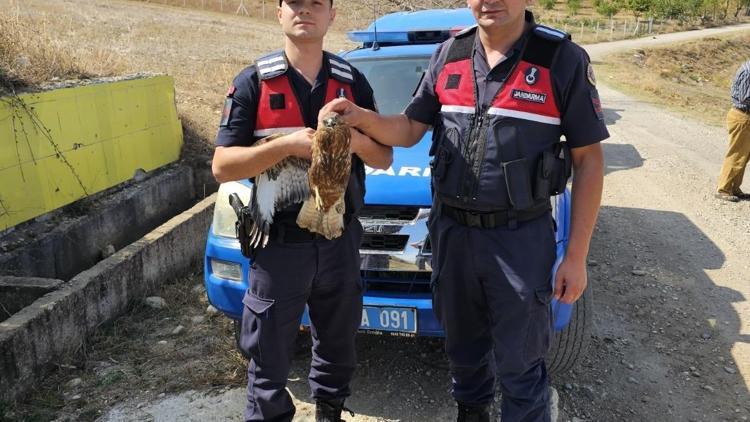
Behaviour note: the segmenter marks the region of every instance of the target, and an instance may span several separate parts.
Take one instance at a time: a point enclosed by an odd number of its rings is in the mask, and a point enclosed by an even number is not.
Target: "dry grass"
[[[227,386],[238,387],[246,384],[246,361],[235,349],[231,321],[222,315],[208,316],[205,311],[208,304],[205,293],[194,290],[196,285],[202,284],[202,275],[180,279],[163,286],[157,294],[167,301],[168,306],[161,310],[154,310],[139,303],[134,305],[129,312],[95,333],[81,350],[56,363],[59,367],[27,399],[13,407],[4,409],[0,405],[0,421],[48,421],[64,415],[76,421],[93,421],[114,404],[131,399],[145,402],[156,398],[158,394]],[[77,377],[83,381],[79,387],[71,387],[68,383]],[[177,336],[171,333],[180,324],[186,331]],[[192,321],[193,316],[205,316],[202,322]]]
[[[215,136],[224,94],[234,76],[261,54],[283,47],[283,40],[276,22],[204,11],[117,0],[24,0],[19,13],[20,19],[28,21],[45,20],[49,22],[47,32],[58,34],[59,47],[67,51],[108,51],[127,58],[122,73],[152,72],[169,74],[175,78],[177,107],[184,124],[186,120],[196,137],[211,144]],[[336,52],[347,45],[343,33],[333,31],[328,38],[326,48]],[[80,63],[83,70],[95,74],[96,70],[92,65],[95,61],[93,57]]]
[[[334,4],[338,12],[338,16],[335,28],[341,30],[346,30],[363,27],[369,24],[372,19],[374,10],[381,14],[397,11],[408,11],[432,8],[448,8],[465,6],[465,0],[362,0],[335,0]],[[150,3],[168,5],[178,7],[241,15],[275,22],[276,11],[278,0],[135,0]]]
[[[729,87],[739,65],[750,57],[750,35],[744,34],[720,38],[710,38],[669,47],[634,51],[618,54],[608,58],[601,64],[597,66],[597,70],[606,83],[626,92],[643,98],[665,107],[684,112],[693,118],[712,124],[723,125],[726,113],[730,106]]]
[[[20,3],[10,2],[9,7],[0,8],[0,84],[5,90],[22,89],[41,85],[47,82],[63,79],[84,79],[96,76],[110,76],[120,74],[125,68],[126,58],[106,48],[86,50],[67,44],[54,28],[60,27],[58,22],[51,22],[48,16],[22,16],[20,12]]]
[[[745,22],[750,20],[745,16],[735,18],[731,15],[724,21],[710,21],[702,22],[696,19],[690,22],[674,20],[655,20],[649,30],[646,16],[639,16],[639,24],[632,12],[623,9],[611,19],[597,13],[591,1],[583,0],[581,8],[575,15],[571,15],[565,1],[559,0],[551,11],[536,5],[530,7],[534,12],[538,22],[569,32],[577,43],[593,43],[631,38],[651,34],[659,34],[696,29],[730,23]],[[397,11],[410,11],[435,8],[446,8],[465,7],[466,2],[462,0],[343,0],[333,2],[338,12],[335,29],[343,31],[367,27],[374,16]],[[151,3],[169,5],[173,7],[195,9],[242,15],[274,22],[277,0],[136,0]]]
[[[253,17],[233,15],[239,0],[224,0],[225,8],[230,8],[230,14],[213,11],[220,0],[153,0],[149,2],[118,0],[0,0],[0,79],[23,85],[33,86],[50,80],[145,72],[170,74],[175,78],[177,107],[189,142],[196,140],[211,144],[215,136],[224,94],[233,77],[259,55],[282,47],[283,39],[278,24],[271,16],[276,2],[266,0],[267,18],[261,20],[259,10],[260,0],[245,0]],[[345,30],[366,25],[371,20],[373,0],[349,1],[341,0],[336,2],[339,14],[336,24],[327,37],[325,48],[335,52],[355,46],[346,39]],[[377,0],[380,13],[400,8],[439,7],[463,3],[452,0],[409,1]],[[579,36],[572,21],[568,24],[564,12],[557,10],[550,12],[536,9],[543,22],[569,29],[577,40]],[[592,20],[594,16],[590,8],[584,7],[579,18]],[[205,151],[197,162],[208,160],[211,151]],[[597,39],[587,34],[582,41],[592,42]],[[598,40],[603,41],[608,37],[602,33]]]

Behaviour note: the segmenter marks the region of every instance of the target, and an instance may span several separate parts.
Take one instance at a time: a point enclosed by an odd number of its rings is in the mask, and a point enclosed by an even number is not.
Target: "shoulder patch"
[[[595,88],[590,88],[590,95],[593,109],[598,120],[603,121],[604,117],[603,110],[600,98],[598,92]]]
[[[475,24],[473,25],[468,27],[464,29],[457,33],[454,37],[456,38],[460,38],[465,36],[475,31],[478,26]]]
[[[560,42],[566,39],[570,39],[571,38],[570,34],[560,30],[542,25],[536,25],[533,30],[533,33],[543,39],[556,42]]]
[[[349,84],[353,84],[354,80],[353,71],[351,66],[348,62],[341,58],[330,53],[326,52],[326,56],[328,60],[330,73],[333,78],[345,83]]]
[[[591,63],[589,62],[587,66],[587,78],[590,84],[595,87],[596,85],[596,80],[593,67]]]
[[[285,74],[288,69],[288,63],[284,54],[283,51],[278,51],[262,57],[255,62],[258,69],[260,80],[266,80]]]

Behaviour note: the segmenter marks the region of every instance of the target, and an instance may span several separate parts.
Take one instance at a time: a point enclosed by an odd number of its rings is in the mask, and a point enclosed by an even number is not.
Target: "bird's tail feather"
[[[339,237],[343,233],[344,227],[344,222],[343,218],[345,206],[342,196],[327,213],[317,209],[315,199],[311,195],[303,204],[296,221],[298,226],[306,229],[312,232],[318,233],[330,240]]]

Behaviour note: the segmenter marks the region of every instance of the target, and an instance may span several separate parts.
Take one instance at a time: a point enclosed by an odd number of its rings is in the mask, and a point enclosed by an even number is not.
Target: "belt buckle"
[[[470,211],[466,211],[465,213],[465,217],[466,225],[472,227],[480,227],[482,222],[481,217],[479,213]]]

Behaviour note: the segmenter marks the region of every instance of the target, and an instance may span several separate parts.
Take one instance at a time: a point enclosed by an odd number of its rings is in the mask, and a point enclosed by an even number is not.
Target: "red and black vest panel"
[[[542,153],[561,142],[560,111],[553,86],[551,71],[560,43],[567,38],[566,34],[546,27],[536,26],[527,38],[518,61],[490,103],[484,106],[477,104],[476,86],[472,58],[476,29],[457,35],[450,46],[443,66],[438,70],[435,91],[441,105],[440,120],[433,133],[433,186],[442,201],[451,206],[474,211],[524,210],[549,200],[549,196],[531,192],[531,197],[536,197],[536,204],[518,203],[518,190],[533,189],[538,162]]]
[[[260,97],[254,134],[256,140],[276,133],[287,134],[306,128],[302,111],[287,75],[288,64],[282,51],[271,55],[263,57],[256,62],[260,81]],[[326,53],[324,59],[329,61],[330,77],[326,84],[327,88],[325,103],[329,102],[336,98],[345,97],[354,102],[352,91],[353,78],[351,66],[342,59]]]

